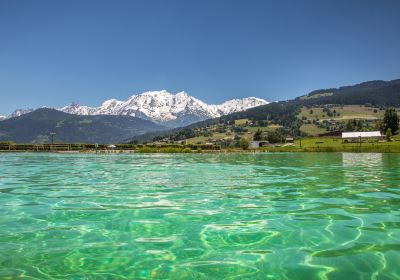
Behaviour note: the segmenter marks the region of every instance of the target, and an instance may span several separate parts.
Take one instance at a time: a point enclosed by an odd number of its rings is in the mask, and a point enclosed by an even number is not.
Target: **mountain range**
[[[251,121],[262,121],[278,125],[290,132],[297,131],[303,122],[299,115],[301,108],[319,107],[323,105],[358,105],[377,108],[400,107],[400,79],[391,81],[370,81],[355,85],[335,88],[317,90],[291,100],[269,103],[264,100],[252,97],[227,101],[219,105],[209,105],[184,93],[171,94],[165,91],[149,92],[133,96],[124,101],[114,100],[108,100],[98,107],[91,107],[74,104],[58,109],[43,108],[28,112],[32,109],[14,111],[11,118],[0,121],[0,141],[13,141],[21,143],[36,142],[48,142],[50,132],[56,132],[56,141],[74,143],[78,142],[97,143],[111,143],[122,142],[128,139],[132,141],[150,141],[156,137],[173,135],[175,139],[184,139],[185,133],[196,128],[205,128],[211,124],[222,123],[231,123],[239,119],[247,119]],[[188,123],[193,123],[188,126],[183,125]],[[178,127],[171,130],[170,127]]]
[[[206,103],[189,95],[184,91],[174,94],[162,90],[160,91],[151,91],[132,96],[125,100],[120,100],[112,99],[104,101],[99,107],[93,107],[81,105],[74,103],[56,110],[70,114],[77,115],[108,115],[131,116],[151,121],[158,124],[172,128],[183,126],[200,121],[225,115],[232,113],[241,111],[258,106],[270,103],[260,98],[253,97],[249,97],[241,99],[235,99],[229,100],[217,105]],[[17,109],[7,118],[17,117],[30,112],[34,111],[34,109]]]

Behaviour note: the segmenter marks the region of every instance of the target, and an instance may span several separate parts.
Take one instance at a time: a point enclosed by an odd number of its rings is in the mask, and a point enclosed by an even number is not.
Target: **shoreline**
[[[400,154],[400,151],[388,149],[389,150],[373,149],[358,149],[338,149],[322,148],[312,149],[306,148],[304,149],[278,149],[268,150],[262,149],[253,150],[255,149],[243,150],[208,150],[185,152],[154,151],[144,152],[137,151],[133,150],[123,150],[101,151],[92,151],[88,150],[84,151],[43,151],[21,150],[0,150],[0,154],[15,153],[38,153],[45,154],[43,153],[56,154],[97,154],[101,155],[110,154],[173,154],[253,154],[276,153],[381,153]]]
[[[223,147],[219,145],[193,144],[146,144],[116,144],[112,145],[104,144],[80,144],[76,143],[34,144],[0,143],[0,153],[7,153],[14,152],[19,153],[23,152],[46,153],[75,154],[83,153],[90,154],[120,154],[143,153],[187,153],[191,154],[198,153],[211,154],[215,153],[219,154],[240,153],[268,153],[289,152],[293,153],[314,152],[318,153],[323,152],[378,153],[400,153],[400,137],[393,138],[393,141],[376,142],[378,141],[370,142],[371,141],[345,143],[336,137],[327,137],[297,139],[291,144],[271,144],[261,147],[250,147],[246,148],[234,147]]]

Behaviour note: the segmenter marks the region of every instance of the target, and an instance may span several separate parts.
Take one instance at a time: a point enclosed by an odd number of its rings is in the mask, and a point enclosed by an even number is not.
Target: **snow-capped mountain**
[[[1,116],[0,114],[0,121],[4,120],[8,117],[4,116]]]
[[[127,115],[149,120],[162,125],[172,127],[184,126],[196,122],[211,118],[215,118],[224,115],[244,110],[258,106],[268,104],[268,102],[262,99],[253,97],[249,97],[241,99],[235,99],[229,100],[217,105],[213,104],[208,104],[189,95],[184,91],[172,94],[164,90],[160,91],[151,91],[131,96],[126,100],[121,101],[114,99],[106,100],[98,107],[93,107],[85,106],[74,103],[64,107],[56,109],[66,113],[80,115]],[[35,110],[27,107],[26,109],[18,109],[5,118],[14,118]]]
[[[230,100],[218,105],[210,105],[183,92],[172,94],[164,90],[160,91],[151,91],[136,95],[133,95],[124,101],[114,99],[106,100],[98,107],[93,107],[83,106],[73,103],[58,110],[71,114],[86,115],[128,115],[150,120],[154,122],[172,127],[181,126],[210,118],[214,118],[231,113],[241,111],[258,106],[268,104],[268,102],[262,99],[251,97]]]

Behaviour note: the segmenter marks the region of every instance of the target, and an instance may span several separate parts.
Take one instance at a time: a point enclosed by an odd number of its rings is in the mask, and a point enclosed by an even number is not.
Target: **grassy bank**
[[[361,143],[357,141],[346,143],[344,143],[340,137],[314,137],[310,138],[305,138],[301,140],[296,140],[293,146],[283,146],[277,145],[273,147],[268,146],[266,147],[260,148],[260,150],[272,152],[368,152],[391,153],[400,153],[400,138],[397,137],[393,138],[393,141],[387,142],[379,142],[375,140],[363,140]]]
[[[400,153],[400,144],[396,145],[377,145],[371,146],[373,145],[353,146],[342,146],[328,147],[330,146],[302,147],[303,148],[293,146],[289,147],[281,147],[261,148],[260,151],[271,152],[347,152],[362,153],[360,152],[369,153]]]
[[[300,140],[296,140],[293,145],[278,144],[254,149],[250,148],[245,150],[238,148],[231,148],[223,149],[217,145],[171,144],[158,145],[152,144],[144,145],[122,144],[116,144],[114,149],[110,149],[107,145],[101,145],[96,148],[94,144],[57,144],[53,145],[47,144],[40,145],[34,144],[4,144],[0,145],[0,152],[81,152],[96,153],[94,152],[105,153],[109,152],[118,153],[128,152],[141,153],[227,153],[250,152],[350,152],[400,153],[400,137],[398,136],[393,138],[393,141],[385,142],[379,142],[375,140],[363,140],[361,144],[356,141],[348,143],[343,143],[340,137],[317,137],[305,138]]]

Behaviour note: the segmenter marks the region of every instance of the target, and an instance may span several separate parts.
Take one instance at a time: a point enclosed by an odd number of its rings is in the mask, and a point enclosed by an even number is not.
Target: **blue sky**
[[[102,1],[54,0],[48,1],[0,0],[0,114],[7,114],[19,107],[61,106],[73,101],[87,105],[97,105],[107,98],[124,99],[133,94],[149,90],[165,89],[172,92],[183,91],[212,104],[231,98],[249,96],[257,96],[271,101],[288,99],[308,92],[315,89],[333,87],[378,79],[388,80],[400,78],[400,1],[395,0],[359,1],[286,1],[184,0]]]

